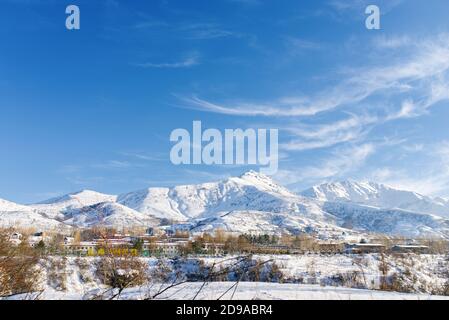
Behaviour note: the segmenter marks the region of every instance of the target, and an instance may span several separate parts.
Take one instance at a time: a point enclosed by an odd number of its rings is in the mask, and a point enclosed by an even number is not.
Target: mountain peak
[[[248,171],[239,176],[239,178],[244,179],[251,179],[268,180],[272,180],[270,177],[262,173],[258,172],[254,170],[249,170],[251,171]]]
[[[401,190],[382,184],[374,182],[360,182],[353,180],[347,180],[338,182],[324,183],[305,190],[301,194],[304,196],[316,199],[325,202],[349,202],[388,209],[400,209],[417,212],[429,213],[445,217],[449,215],[449,204],[446,202],[422,195],[412,191]]]
[[[52,204],[71,201],[79,201],[87,205],[90,203],[94,203],[110,201],[114,201],[117,196],[105,194],[88,189],[84,189],[79,191],[70,193],[57,197],[46,200],[38,203],[39,204]]]

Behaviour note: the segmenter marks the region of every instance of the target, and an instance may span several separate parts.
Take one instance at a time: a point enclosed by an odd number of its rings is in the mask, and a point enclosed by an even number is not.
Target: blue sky
[[[0,198],[23,203],[35,202],[60,194],[87,188],[114,194],[147,187],[211,181],[241,173],[252,168],[239,166],[175,166],[169,162],[170,132],[177,128],[191,129],[193,120],[200,120],[207,128],[279,128],[281,158],[275,179],[297,191],[320,182],[347,179],[372,180],[437,196],[449,196],[449,18],[449,3],[445,0],[394,0],[384,1],[344,0],[301,1],[225,0],[164,0],[158,1],[80,0],[68,2],[57,0],[0,0]],[[381,30],[366,30],[364,10],[368,4],[377,4],[382,11]],[[75,32],[65,29],[65,6],[77,4],[81,11],[81,29]]]

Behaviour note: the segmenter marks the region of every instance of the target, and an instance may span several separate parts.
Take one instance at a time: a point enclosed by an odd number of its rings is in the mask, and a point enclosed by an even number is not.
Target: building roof
[[[429,248],[428,246],[420,245],[394,245],[393,248],[397,248],[410,249],[420,249]]]
[[[353,244],[347,244],[351,246],[362,247],[385,247],[385,245],[376,243],[357,243]]]

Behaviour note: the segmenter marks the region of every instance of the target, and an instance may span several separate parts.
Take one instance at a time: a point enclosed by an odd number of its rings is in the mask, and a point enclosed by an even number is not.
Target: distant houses
[[[160,256],[174,257],[183,254],[196,240],[188,237],[175,237],[160,239],[150,235],[149,230],[147,230],[145,235],[138,237],[134,237],[127,235],[121,235],[117,234],[110,238],[96,239],[89,241],[74,242],[73,238],[67,237],[64,238],[64,252],[67,254],[83,256],[93,256],[116,255],[121,256],[125,255]],[[213,255],[220,255],[224,254],[224,244],[208,243],[201,243],[202,252]]]
[[[30,246],[40,250],[44,250],[50,254],[63,254],[81,256],[127,255],[140,256],[160,256],[171,257],[191,255],[206,255],[221,256],[227,254],[271,254],[275,255],[288,254],[361,254],[387,253],[400,254],[426,254],[444,252],[449,249],[446,241],[443,249],[436,251],[434,245],[430,242],[407,239],[360,239],[353,239],[358,242],[349,243],[334,239],[323,240],[305,236],[290,236],[248,235],[230,235],[223,232],[214,235],[206,234],[192,234],[187,231],[174,231],[169,228],[147,228],[140,234],[122,234],[115,231],[109,232],[87,230],[85,236],[79,233],[72,236],[48,235],[42,232],[37,232],[27,236],[17,232],[12,232],[9,236],[9,241],[17,246],[25,240]]]
[[[410,253],[423,254],[427,254],[430,252],[430,248],[428,246],[420,245],[396,245],[392,247],[391,250],[394,253]]]
[[[378,253],[385,252],[386,248],[386,246],[382,244],[374,243],[354,243],[352,244],[345,244],[345,251],[346,253],[359,254]]]
[[[85,241],[87,242],[71,243],[64,244],[64,249],[66,254],[81,256],[93,255],[97,252],[98,244],[95,242],[89,242]]]
[[[343,243],[337,242],[325,241],[321,241],[323,242],[318,242],[318,251],[322,253],[343,253],[345,247]]]

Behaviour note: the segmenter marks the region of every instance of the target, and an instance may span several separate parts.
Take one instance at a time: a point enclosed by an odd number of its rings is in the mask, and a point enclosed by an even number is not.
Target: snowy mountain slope
[[[131,209],[120,204],[111,202],[104,202],[77,209],[72,209],[66,212],[66,216],[68,219],[64,221],[64,223],[78,227],[96,227],[100,226],[105,227],[118,227],[122,228],[145,227],[155,226],[159,225],[159,220]]]
[[[31,225],[35,221],[53,226],[63,222],[68,225],[80,227],[105,226],[120,228],[139,226],[145,227],[158,225],[161,219],[170,219],[178,226],[190,228],[195,231],[210,231],[219,228],[238,233],[250,232],[259,233],[284,233],[296,234],[302,231],[317,234],[323,237],[327,235],[349,234],[352,227],[356,232],[372,232],[393,235],[449,237],[448,220],[429,214],[434,212],[443,213],[449,202],[444,199],[433,199],[412,192],[397,190],[383,185],[372,183],[360,183],[352,181],[316,186],[298,195],[277,184],[270,178],[253,170],[238,177],[233,177],[217,182],[194,185],[185,185],[168,188],[152,188],[115,196],[87,190],[52,199],[32,206],[23,206],[5,201],[0,201],[0,212],[2,212],[2,221],[9,225],[21,222]],[[14,215],[5,216],[12,211]]]
[[[219,182],[196,185],[187,185],[170,188],[152,188],[118,196],[117,202],[143,213],[151,214],[159,218],[167,218],[176,221],[187,221],[191,219],[212,217],[221,212],[248,210],[268,212],[302,212],[309,217],[321,218],[326,215],[314,201],[295,194],[273,182],[270,177],[251,171],[239,177],[233,177]]]
[[[33,228],[40,231],[44,230],[44,231],[57,229],[60,230],[67,230],[69,227],[57,221],[45,217],[29,207],[1,199],[0,200],[0,227],[6,228],[15,227],[29,228]]]
[[[410,237],[427,237],[448,238],[449,234],[449,220],[444,218],[428,214],[419,213],[397,209],[381,209],[374,207],[344,202],[324,202],[323,209],[332,214],[338,219],[338,225],[347,228],[367,232],[380,233],[390,235]]]
[[[211,232],[218,229],[234,233],[269,234],[278,234],[276,235],[289,234],[296,235],[302,233],[313,233],[318,235],[322,238],[328,238],[332,237],[337,238],[344,234],[352,233],[351,231],[332,224],[309,219],[300,213],[293,214],[288,212],[279,213],[258,211],[234,211],[219,213],[214,217],[193,220],[187,225],[183,227],[193,232]]]
[[[442,198],[433,198],[409,191],[399,190],[385,185],[372,182],[358,182],[350,180],[334,183],[327,183],[315,186],[302,192],[302,195],[322,201],[329,201],[333,202],[338,201],[350,202],[383,208],[392,209],[401,209],[411,211],[437,215],[449,218],[449,201]]]
[[[0,212],[11,212],[26,211],[31,210],[29,207],[12,202],[2,199],[0,199]]]
[[[66,213],[73,209],[77,209],[103,202],[115,202],[117,196],[113,195],[109,195],[89,190],[85,190],[78,192],[69,194],[32,205],[29,206],[47,217],[60,220],[65,220]]]
[[[31,211],[20,211],[0,212],[0,227],[5,228],[32,228],[38,231],[42,231],[59,230],[63,231],[69,229],[69,226],[66,225],[53,219],[47,218],[38,213],[34,211],[30,210]]]
[[[175,221],[186,221],[187,217],[182,214],[178,209],[178,205],[175,199],[172,199],[169,194],[171,189],[165,188],[151,188],[149,189],[141,190],[117,196],[117,202],[141,213],[152,215],[158,218],[164,219],[163,218]]]

